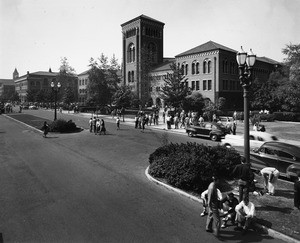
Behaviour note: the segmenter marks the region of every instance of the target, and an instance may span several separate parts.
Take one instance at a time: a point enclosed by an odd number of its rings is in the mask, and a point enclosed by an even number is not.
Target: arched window
[[[192,64],[192,74],[195,74],[196,72],[196,65],[194,61]]]
[[[131,81],[134,82],[134,71],[131,71]]]
[[[135,60],[135,47],[133,43],[132,43],[128,46],[127,55],[127,62],[134,62]]]
[[[189,74],[188,73],[188,64],[186,64],[185,67],[185,75]]]
[[[197,62],[196,65],[196,74],[199,74],[200,73],[199,62]]]
[[[205,60],[203,63],[203,73],[207,73],[207,62]]]
[[[211,63],[210,59],[207,63],[207,72],[210,73],[211,73]]]

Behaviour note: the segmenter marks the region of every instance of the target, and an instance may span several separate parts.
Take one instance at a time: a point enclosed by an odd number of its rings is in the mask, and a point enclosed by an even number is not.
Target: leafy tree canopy
[[[165,103],[169,106],[171,106],[177,109],[181,107],[182,107],[184,100],[190,93],[188,86],[184,84],[187,80],[187,79],[182,73],[182,69],[178,68],[174,62],[170,66],[172,72],[167,74],[165,78],[164,79],[165,84],[161,87],[160,96],[161,98],[165,100]]]

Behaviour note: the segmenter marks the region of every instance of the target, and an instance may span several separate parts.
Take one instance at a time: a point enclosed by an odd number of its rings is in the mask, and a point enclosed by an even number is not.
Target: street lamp
[[[243,50],[241,45],[241,51],[236,54],[237,64],[238,62],[239,68],[239,74],[240,84],[241,84],[243,88],[244,106],[244,156],[246,160],[247,163],[250,163],[250,155],[249,134],[249,109],[248,94],[250,87],[252,83],[252,70],[256,60],[256,55],[253,54],[252,49],[250,49],[250,53],[248,54]]]
[[[54,93],[54,107],[55,111],[54,116],[54,121],[57,120],[57,93],[58,93],[61,86],[60,82],[57,83],[55,87],[55,85],[53,81],[52,80],[51,85],[52,90]]]

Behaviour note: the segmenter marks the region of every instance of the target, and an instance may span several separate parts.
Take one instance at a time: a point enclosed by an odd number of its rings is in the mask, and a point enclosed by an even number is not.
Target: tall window
[[[196,81],[196,90],[199,90],[199,81]]]
[[[203,63],[203,73],[207,73],[207,62],[205,60]]]
[[[131,82],[131,72],[129,70],[128,75],[128,82]]]
[[[203,80],[203,90],[207,90],[207,80]]]
[[[131,82],[134,82],[134,71],[131,71]]]
[[[196,74],[199,74],[200,72],[199,66],[199,62],[197,62],[196,65]]]
[[[211,63],[210,59],[207,63],[207,72],[210,73],[211,73]]]
[[[196,68],[195,62],[193,62],[192,65],[192,74],[195,74],[196,72],[195,68]]]
[[[207,87],[208,85],[207,90],[212,90],[212,80],[208,80]]]
[[[186,64],[185,67],[185,75],[189,74],[188,73],[188,64]]]
[[[133,43],[132,43],[128,46],[127,55],[127,62],[134,62],[135,60],[135,47]]]
[[[191,89],[194,90],[195,90],[195,81],[192,81],[192,85]]]

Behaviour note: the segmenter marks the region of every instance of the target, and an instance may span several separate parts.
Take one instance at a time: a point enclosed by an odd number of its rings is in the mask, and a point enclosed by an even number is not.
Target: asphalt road
[[[205,218],[200,218],[201,204],[151,183],[145,176],[145,170],[148,165],[148,156],[167,139],[174,142],[196,141],[185,136],[157,131],[146,130],[144,133],[129,126],[122,125],[122,129],[117,132],[115,123],[106,122],[109,135],[99,136],[90,133],[86,130],[80,133],[70,134],[50,134],[49,138],[44,139],[40,133],[24,125],[0,115],[0,118],[0,229],[4,242],[185,242],[218,242],[212,234],[205,232]],[[222,231],[223,240],[230,242],[282,242],[252,231],[244,237],[239,232],[230,227]],[[88,119],[78,116],[69,116],[78,125],[86,127]],[[33,111],[35,115],[51,119],[54,113],[44,111]],[[206,144],[212,141],[203,140]]]

